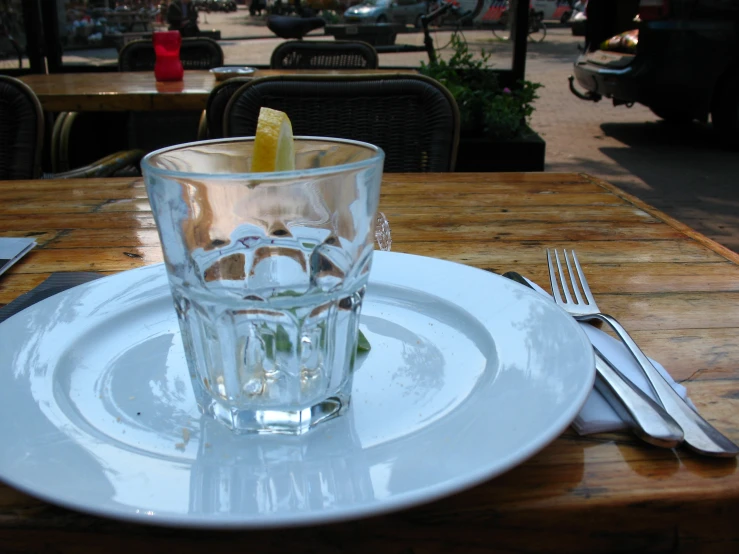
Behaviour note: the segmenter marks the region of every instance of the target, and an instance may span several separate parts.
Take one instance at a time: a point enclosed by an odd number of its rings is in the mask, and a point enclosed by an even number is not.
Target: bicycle
[[[408,47],[400,51],[426,51],[430,63],[434,63],[438,60],[433,39],[429,30],[429,26],[433,21],[439,26],[445,22],[453,22],[456,30],[461,29],[464,25],[473,24],[474,19],[481,13],[486,0],[438,0],[436,7],[421,17],[421,27],[424,37],[424,43],[422,47],[417,47],[406,45]]]
[[[529,12],[528,23],[527,38],[533,42],[541,42],[545,39],[547,32],[546,26],[543,21],[543,14],[532,9]],[[499,40],[509,40],[511,35],[512,19],[509,14],[508,9],[501,14],[500,19],[492,25],[492,32]]]
[[[444,4],[450,4],[454,6],[433,20],[433,25],[438,28],[445,27],[454,27],[469,26],[473,25],[473,19],[482,11],[485,0],[434,0],[429,5],[427,15],[432,13]]]

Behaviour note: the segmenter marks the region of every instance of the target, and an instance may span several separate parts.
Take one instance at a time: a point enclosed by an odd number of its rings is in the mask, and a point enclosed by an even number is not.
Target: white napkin
[[[591,342],[612,365],[619,369],[620,372],[655,401],[656,398],[643,372],[627,348],[618,340],[587,323],[580,323],[581,327],[586,333]],[[578,434],[582,435],[627,430],[629,426],[617,414],[598,391],[593,389],[582,409],[571,425]],[[662,365],[650,358],[655,367],[682,398],[686,399],[689,404],[693,406],[692,402],[688,399],[685,387],[675,382]],[[527,279],[533,288],[554,302],[551,295],[535,283]]]

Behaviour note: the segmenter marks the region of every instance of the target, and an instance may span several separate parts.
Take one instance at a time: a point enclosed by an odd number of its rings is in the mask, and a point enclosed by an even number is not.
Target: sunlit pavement
[[[555,25],[549,27],[547,37],[542,43],[528,43],[526,79],[543,84],[530,126],[547,141],[546,171],[585,172],[610,182],[633,194],[735,251],[739,250],[739,155],[722,148],[707,125],[697,123],[685,126],[674,126],[663,123],[644,106],[614,107],[609,100],[593,103],[580,100],[570,93],[567,81],[582,38],[572,36],[569,28]],[[234,14],[201,14],[200,29],[219,29],[222,36],[221,44],[227,64],[268,64],[272,50],[283,40],[273,37],[264,24],[264,18],[252,18],[243,8]],[[465,38],[473,52],[483,49],[491,53],[491,65],[501,68],[510,67],[510,45],[495,38],[489,30],[464,31]],[[428,61],[425,53],[381,54],[380,66],[405,66],[418,67],[421,61]],[[70,53],[64,61],[93,56],[101,64],[117,58],[113,49]],[[422,33],[410,32],[398,35],[397,43],[422,44]],[[434,34],[437,49],[447,45],[451,32],[439,32]],[[308,38],[317,39],[332,39],[318,33]],[[441,49],[442,56],[449,57],[450,49]],[[234,40],[248,37],[255,40]]]

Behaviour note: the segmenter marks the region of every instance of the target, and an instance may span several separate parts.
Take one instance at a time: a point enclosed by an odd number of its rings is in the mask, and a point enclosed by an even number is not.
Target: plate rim
[[[474,472],[465,473],[465,478],[428,485],[390,497],[323,511],[289,512],[275,512],[267,515],[251,514],[183,514],[159,513],[153,517],[147,515],[129,505],[117,505],[119,509],[65,499],[7,478],[4,469],[0,467],[0,481],[24,493],[52,504],[95,516],[101,516],[120,521],[177,528],[210,529],[215,530],[291,528],[334,523],[387,514],[425,504],[468,490],[500,475],[525,462],[556,440],[575,418],[589,396],[595,377],[594,358],[588,337],[577,323],[564,310],[554,305],[571,325],[572,331],[578,334],[593,358],[593,366],[579,389],[576,401],[567,405],[557,424],[550,426],[543,439],[529,441],[512,456],[508,454],[502,462],[484,465]],[[483,273],[488,278],[500,281],[539,301],[547,301],[541,294],[492,272],[475,267],[443,259],[398,252],[388,252],[376,251],[374,256],[415,258]],[[29,310],[42,309],[44,304],[53,302],[71,290],[95,286],[124,274],[140,273],[145,270],[158,271],[166,278],[163,262],[131,269],[88,282],[40,301],[0,323],[0,330],[20,314]],[[374,280],[382,284],[388,280]],[[370,285],[374,282],[370,275]]]
[[[215,68],[211,68],[209,71],[215,75],[224,74],[232,74],[245,76],[246,75],[251,75],[256,73],[257,69],[252,66],[220,66]]]

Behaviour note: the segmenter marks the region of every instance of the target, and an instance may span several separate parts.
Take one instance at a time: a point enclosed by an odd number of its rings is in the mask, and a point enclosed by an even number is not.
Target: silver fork
[[[697,452],[705,455],[721,457],[731,457],[739,454],[739,447],[723,435],[691,408],[663,377],[620,324],[612,317],[600,311],[591,292],[586,279],[575,254],[571,251],[572,263],[564,250],[564,259],[575,299],[571,295],[558,252],[554,251],[555,263],[547,248],[547,259],[552,290],[556,302],[578,320],[589,320],[596,319],[606,322],[611,326],[639,364],[661,404],[680,426],[683,431],[685,444]],[[558,285],[557,274],[564,294],[563,299]],[[572,262],[576,269],[577,277],[573,271]]]
[[[608,404],[612,407],[637,436],[649,443],[662,448],[673,448],[683,441],[683,434],[682,430],[672,417],[667,414],[665,410],[628,379],[593,347],[595,359],[596,378],[594,384],[594,388],[599,391]],[[530,288],[535,289],[529,281],[516,272],[506,272],[503,276]]]

